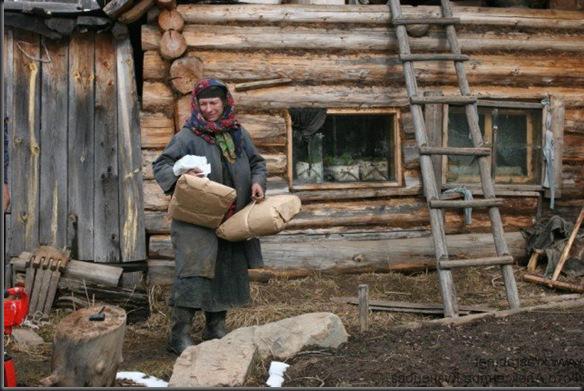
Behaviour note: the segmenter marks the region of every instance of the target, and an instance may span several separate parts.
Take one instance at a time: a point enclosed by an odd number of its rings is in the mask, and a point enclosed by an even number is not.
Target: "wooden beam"
[[[267,23],[310,24],[358,24],[387,26],[391,21],[391,14],[387,6],[381,5],[353,5],[349,7],[329,5],[301,5],[287,4],[276,7],[261,4],[253,5],[224,5],[182,4],[177,7],[187,23],[241,23],[258,22],[260,14],[263,22]],[[559,11],[551,12],[547,10],[505,9],[478,7],[464,7],[454,6],[455,14],[460,20],[462,26],[480,26],[524,28],[538,29],[553,26],[558,29],[582,30],[581,13],[565,11]],[[410,17],[418,17],[439,16],[439,8],[431,6],[402,6],[403,13]]]
[[[113,287],[118,286],[123,270],[121,267],[114,266],[80,261],[71,259],[69,262],[67,267],[62,275],[62,277],[95,283]],[[17,272],[24,272],[26,269],[26,262],[29,260],[32,253],[24,252],[18,256],[11,259],[11,263]]]

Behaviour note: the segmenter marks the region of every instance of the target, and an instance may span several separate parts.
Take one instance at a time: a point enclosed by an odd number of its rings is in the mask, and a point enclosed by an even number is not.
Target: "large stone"
[[[12,334],[14,339],[18,344],[26,346],[37,346],[46,342],[36,333],[32,330],[28,328],[16,328],[12,330]]]
[[[237,330],[229,334],[222,339],[217,339],[204,342],[198,345],[187,348],[176,361],[173,370],[168,387],[230,387],[243,385],[258,356],[257,348],[253,342],[254,326]]]
[[[309,346],[336,348],[348,340],[348,335],[339,317],[331,313],[310,313],[260,326],[247,327],[238,329],[219,340],[212,340],[187,348],[176,361],[171,378],[169,382],[169,387],[204,387],[243,386],[257,359],[264,359],[271,357],[278,359],[285,359],[294,355]]]
[[[261,358],[264,359],[271,356],[278,359],[285,359],[293,356],[308,346],[313,346],[335,348],[347,341],[348,335],[340,319],[337,315],[330,313],[323,312],[321,313],[311,313],[298,316],[256,327],[255,334],[255,342],[258,347]]]

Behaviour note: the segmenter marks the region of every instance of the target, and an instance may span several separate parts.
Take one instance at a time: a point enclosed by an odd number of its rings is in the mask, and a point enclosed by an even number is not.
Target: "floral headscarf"
[[[191,104],[192,111],[191,116],[184,125],[188,127],[196,134],[210,144],[217,144],[221,150],[223,155],[229,163],[234,163],[241,150],[241,126],[235,117],[234,109],[235,103],[233,98],[225,84],[218,80],[214,79],[202,79],[196,83],[192,91]],[[226,98],[224,102],[224,111],[220,118],[216,121],[211,122],[206,120],[200,110],[198,99],[197,97],[199,93],[207,88],[213,86],[217,86],[224,89]]]

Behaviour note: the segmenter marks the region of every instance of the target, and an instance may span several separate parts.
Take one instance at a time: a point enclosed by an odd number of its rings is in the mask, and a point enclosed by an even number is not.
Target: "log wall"
[[[365,108],[372,107],[398,107],[401,111],[400,138],[402,187],[304,191],[297,192],[303,201],[303,210],[284,232],[265,243],[287,242],[306,235],[316,238],[370,238],[380,235],[404,238],[426,235],[429,230],[428,212],[422,193],[417,152],[404,84],[401,63],[397,55],[397,40],[389,24],[391,16],[387,6],[228,5],[203,5],[189,4],[176,7],[185,22],[182,34],[187,50],[178,60],[163,59],[160,54],[162,34],[155,18],[142,27],[142,44],[144,52],[144,91],[141,117],[146,232],[150,235],[149,254],[150,259],[173,258],[169,237],[169,222],[164,218],[168,201],[152,178],[151,163],[188,116],[190,93],[176,78],[217,77],[228,83],[237,103],[241,120],[268,161],[270,194],[288,193],[286,110],[292,107]],[[462,20],[457,30],[463,52],[472,57],[465,65],[471,88],[480,98],[539,101],[549,95],[564,104],[565,116],[561,178],[561,198],[555,202],[566,218],[584,199],[584,13],[574,11],[454,7],[454,14]],[[501,212],[506,231],[517,231],[532,224],[538,212],[538,191],[499,186],[499,194],[507,201]],[[457,93],[456,75],[450,63],[416,63],[415,68],[422,91],[440,91],[445,94]],[[448,211],[444,214],[447,233],[488,232],[488,218],[484,212],[474,210],[472,226],[464,226],[463,211]],[[427,33],[411,40],[413,51],[425,52],[448,48],[445,36],[438,28],[430,28]],[[238,84],[281,78],[291,79],[290,83],[238,92],[233,88]],[[437,16],[439,7],[403,7],[404,16]],[[273,254],[267,252],[267,266],[286,267]],[[304,256],[299,246],[290,246],[290,250]],[[193,64],[189,74],[184,71],[186,63]]]

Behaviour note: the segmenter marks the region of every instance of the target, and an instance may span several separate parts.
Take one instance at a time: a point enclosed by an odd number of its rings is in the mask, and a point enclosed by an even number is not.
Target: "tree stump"
[[[122,351],[126,322],[126,313],[123,309],[113,306],[96,306],[82,309],[71,314],[62,320],[57,327],[53,343],[52,368],[52,374],[40,381],[43,386],[75,387],[110,387],[114,385],[118,368],[122,360]],[[90,321],[90,316],[102,311],[106,318],[101,321]]]

